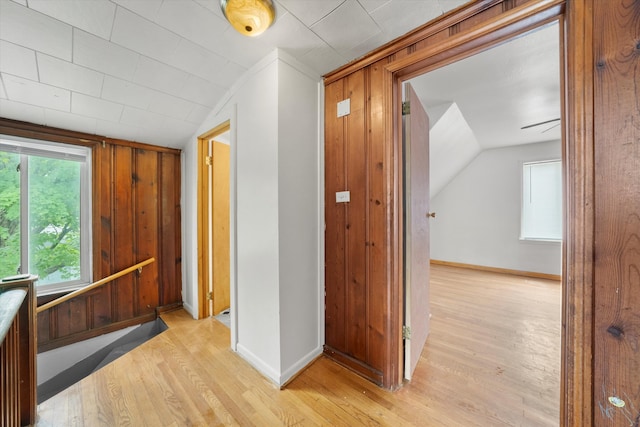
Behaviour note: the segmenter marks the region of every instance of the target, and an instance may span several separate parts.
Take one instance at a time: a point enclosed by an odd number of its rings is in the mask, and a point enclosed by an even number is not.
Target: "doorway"
[[[230,245],[230,122],[227,121],[198,138],[198,260],[199,318],[222,315],[223,323],[230,325],[231,294],[230,277],[231,254]]]
[[[410,82],[431,118],[430,155],[430,191],[440,203],[432,203],[430,209],[439,213],[431,222],[431,257],[444,264],[477,267],[487,264],[489,270],[527,274],[560,279],[562,263],[562,229],[554,239],[523,239],[520,233],[522,163],[528,161],[561,160],[564,147],[561,120],[562,109],[561,88],[560,25],[557,21],[536,28],[482,52],[448,64],[436,64],[425,74],[417,76],[415,72],[407,79],[400,78],[395,87],[398,91]],[[482,175],[490,175],[496,180],[492,186],[479,185]],[[405,288],[406,299],[404,308],[406,325],[408,306],[413,304],[411,293]],[[559,354],[561,325],[558,321],[556,349]],[[449,186],[457,188],[443,196],[441,192]],[[560,388],[559,357],[557,363],[557,384]],[[439,221],[447,225],[446,231],[437,227]],[[562,224],[562,213],[558,213],[558,223]],[[508,203],[503,203],[509,194],[513,196]],[[405,241],[405,262],[409,262],[406,247]],[[412,202],[404,200],[405,210]],[[507,258],[500,268],[500,258]],[[548,269],[544,269],[549,262],[554,264]],[[405,159],[404,168],[410,168]]]

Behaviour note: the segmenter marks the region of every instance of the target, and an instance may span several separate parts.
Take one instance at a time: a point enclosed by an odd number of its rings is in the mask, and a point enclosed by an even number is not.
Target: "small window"
[[[86,147],[0,136],[0,259],[0,278],[21,273],[31,273],[39,276],[36,286],[39,294],[73,289],[91,281],[91,167],[91,151]]]
[[[523,181],[521,235],[521,239],[528,240],[543,240],[560,241],[562,237],[562,166],[560,160],[538,162],[523,163]]]

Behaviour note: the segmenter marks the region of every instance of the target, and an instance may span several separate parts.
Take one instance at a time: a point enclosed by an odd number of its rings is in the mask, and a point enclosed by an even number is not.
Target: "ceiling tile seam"
[[[317,20],[309,25],[308,27],[310,28],[315,25],[321,21],[325,19],[330,15],[335,12],[341,7],[349,0],[344,0],[333,9]]]
[[[111,42],[111,40],[113,36],[113,31],[115,24],[116,19],[117,11],[120,6],[120,5],[117,4],[112,2],[116,6],[113,11],[112,22],[112,24],[109,33],[108,41]]]
[[[0,98],[1,99],[5,99],[9,100],[8,95],[5,84],[4,85],[3,74],[5,73],[0,73],[0,84],[2,87],[2,94],[3,92],[6,97],[7,98]]]
[[[172,30],[160,24],[155,20],[151,20],[146,17],[141,15],[134,11],[118,4],[116,4],[116,11],[114,11],[114,15],[117,11],[117,8],[121,8],[156,26],[163,31],[170,33],[176,36],[180,39],[202,48],[209,52],[218,56],[224,59],[226,59],[223,55],[218,52],[211,50],[207,45],[203,45],[199,43],[195,42]],[[113,41],[112,42],[113,32],[113,26],[115,26],[115,16],[114,18],[112,28],[111,35],[108,41],[116,45],[127,49],[142,55],[144,55],[140,52],[135,51],[128,47],[122,45]],[[151,58],[164,63],[164,61],[150,57]],[[208,13],[210,13],[206,8],[202,8]],[[199,5],[199,3],[198,6],[203,7]]]
[[[313,29],[312,26],[313,26],[328,16],[348,0],[345,0],[330,12],[325,15],[317,21],[312,24],[308,26],[302,21],[298,17],[298,16],[293,13],[284,6],[280,6],[284,9],[297,21],[304,27],[310,31],[320,40],[324,43],[324,47],[329,49],[336,53],[339,57],[344,59],[344,56],[339,52]],[[235,65],[243,66],[239,64]]]

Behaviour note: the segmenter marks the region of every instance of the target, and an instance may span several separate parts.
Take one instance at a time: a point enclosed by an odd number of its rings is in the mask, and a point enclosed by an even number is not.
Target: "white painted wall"
[[[561,274],[561,244],[557,242],[533,242],[520,240],[522,162],[561,158],[561,141],[553,141],[483,151],[431,200],[431,210],[438,215],[430,221],[431,237],[431,259],[549,274]]]
[[[278,72],[279,101],[278,166],[280,268],[280,298],[281,368],[283,378],[288,379],[313,359],[322,347],[324,336],[318,336],[321,315],[319,301],[323,302],[319,277],[320,266],[319,261],[319,244],[325,233],[319,233],[318,213],[321,209],[319,189],[320,167],[319,160],[322,145],[319,136],[318,81],[301,72],[287,62],[281,61]]]
[[[183,228],[184,260],[183,295],[185,308],[196,318],[198,303],[197,286],[196,173],[197,137],[227,120],[231,120],[231,235],[232,278],[237,291],[231,295],[232,317],[232,346],[257,369],[278,384],[282,384],[322,351],[323,336],[319,336],[321,317],[320,240],[318,211],[322,209],[319,181],[319,156],[320,152],[318,94],[320,79],[283,52],[274,51],[245,74],[232,89],[225,100],[209,115],[184,151],[183,180]]]

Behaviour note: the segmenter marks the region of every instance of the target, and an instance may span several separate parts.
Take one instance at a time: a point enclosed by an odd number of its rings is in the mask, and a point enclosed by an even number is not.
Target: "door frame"
[[[210,261],[213,255],[211,252],[209,238],[211,231],[209,196],[213,190],[213,178],[210,170],[212,166],[207,163],[207,158],[209,154],[209,145],[210,140],[223,133],[230,131],[230,120],[227,120],[212,129],[198,137],[197,168],[197,240],[198,254],[197,258],[198,268],[197,283],[198,281],[198,319],[212,316],[208,295],[210,291],[209,278],[212,272]]]
[[[403,310],[402,244],[403,228],[402,219],[401,86],[404,81],[474,54],[547,23],[558,20],[561,42],[561,87],[563,130],[564,219],[562,273],[562,315],[561,400],[560,405],[561,425],[591,425],[593,420],[592,391],[593,324],[594,186],[593,80],[592,24],[593,0],[578,0],[566,3],[562,0],[532,0],[514,8],[514,1],[506,0],[502,4],[512,8],[497,16],[487,19],[467,31],[455,33],[441,43],[413,52],[407,47],[409,54],[386,65],[384,75],[386,123],[385,137],[391,142],[392,164],[390,173],[392,197],[391,249],[390,318],[388,356],[385,368],[388,375],[384,382],[394,388],[402,383],[403,363],[401,326]],[[459,23],[486,7],[500,2],[487,0],[460,8],[424,28],[425,33],[433,34],[448,30],[451,34]]]

